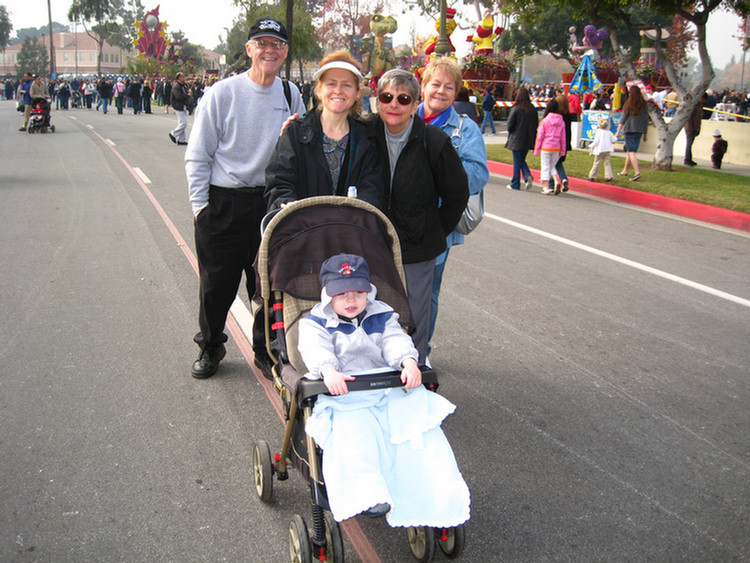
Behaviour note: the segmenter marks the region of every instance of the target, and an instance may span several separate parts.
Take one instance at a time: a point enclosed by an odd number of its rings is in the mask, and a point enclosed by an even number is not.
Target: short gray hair
[[[412,96],[413,100],[418,102],[420,95],[420,86],[418,81],[412,73],[402,69],[391,69],[383,74],[378,81],[378,91],[381,92],[391,88],[395,90],[405,90]]]

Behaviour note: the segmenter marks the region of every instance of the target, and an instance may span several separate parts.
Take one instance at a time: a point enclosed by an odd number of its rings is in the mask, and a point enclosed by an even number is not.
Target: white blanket
[[[324,450],[323,471],[331,510],[336,521],[348,519],[379,503],[388,503],[392,507],[386,518],[390,526],[454,527],[468,520],[470,515],[470,492],[458,468],[453,452],[440,426],[443,419],[455,410],[455,406],[443,397],[420,387],[409,390],[399,388],[349,393],[338,397],[320,395],[305,429]]]

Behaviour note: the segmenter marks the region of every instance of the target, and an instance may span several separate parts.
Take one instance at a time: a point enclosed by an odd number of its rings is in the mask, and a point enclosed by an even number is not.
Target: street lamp
[[[439,56],[445,56],[451,54],[451,48],[447,36],[447,5],[446,0],[440,0],[440,14],[439,37],[435,45],[434,52]]]

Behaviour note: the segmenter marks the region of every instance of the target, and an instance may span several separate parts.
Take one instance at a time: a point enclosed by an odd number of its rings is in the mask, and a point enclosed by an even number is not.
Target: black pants
[[[255,271],[252,265],[260,244],[260,224],[266,210],[263,188],[224,188],[211,186],[208,206],[201,211],[195,221],[195,239],[200,278],[200,290],[199,333],[193,338],[201,347],[214,346],[227,341],[227,336],[223,331],[229,310],[237,294],[243,271],[246,275],[247,292],[251,298],[255,292]]]

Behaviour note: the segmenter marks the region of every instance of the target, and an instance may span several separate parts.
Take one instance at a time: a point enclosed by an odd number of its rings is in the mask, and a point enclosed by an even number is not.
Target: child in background
[[[716,129],[713,136],[714,140],[711,151],[711,158],[714,169],[720,169],[723,157],[728,149],[728,142],[722,138],[720,130]]]
[[[605,181],[609,182],[613,180],[613,173],[610,161],[610,155],[614,150],[614,144],[616,138],[609,128],[609,120],[606,118],[601,118],[598,123],[599,127],[597,131],[593,142],[591,146],[591,152],[595,157],[593,166],[588,176],[588,181],[595,181],[598,174],[600,164],[604,163]]]
[[[566,135],[565,124],[557,101],[553,99],[548,102],[545,116],[538,126],[534,154],[541,155],[541,173],[540,182],[543,187],[541,194],[546,195],[553,194],[558,195],[562,189],[560,178],[555,166],[560,157],[565,155],[566,147]],[[551,175],[554,179],[554,192],[547,186]]]
[[[470,492],[458,469],[452,449],[440,427],[442,420],[456,408],[447,399],[425,389],[417,363],[418,354],[411,340],[398,323],[398,314],[388,305],[375,299],[376,289],[370,282],[369,265],[357,255],[341,254],[325,260],[321,268],[321,300],[299,324],[298,349],[309,371],[308,378],[323,379],[331,395],[319,395],[305,430],[323,450],[323,473],[332,515],[339,522],[363,512],[372,517],[385,515],[390,526],[421,526],[453,528],[469,519]],[[399,370],[406,388],[379,389],[349,393],[346,382],[378,369]]]

